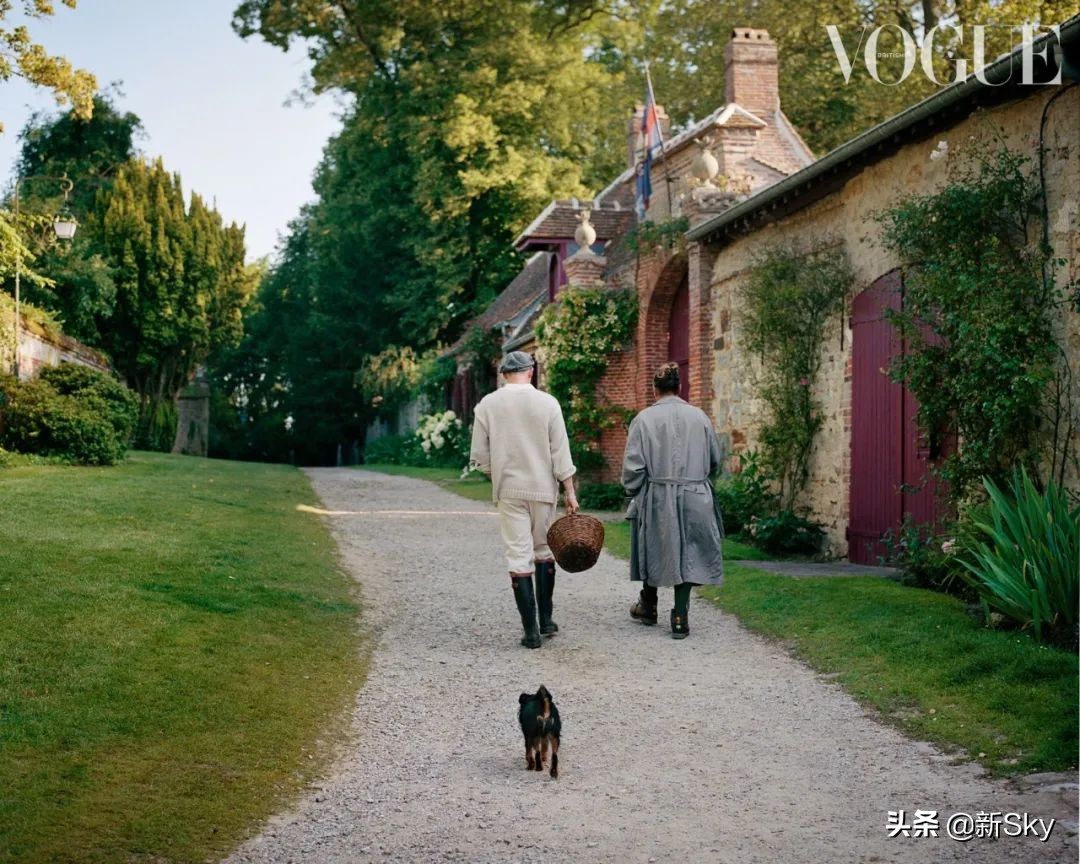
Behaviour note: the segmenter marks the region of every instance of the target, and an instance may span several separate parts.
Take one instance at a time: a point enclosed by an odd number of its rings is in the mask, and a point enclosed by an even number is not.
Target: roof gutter
[[[844,143],[815,162],[688,231],[685,236],[692,241],[712,239],[739,221],[747,218],[770,205],[807,190],[828,173],[838,171],[844,164],[874,147],[883,144],[896,135],[945,109],[961,102],[981,90],[1006,83],[1020,66],[1022,49],[1018,49],[985,67],[982,74],[991,84],[984,84],[973,74],[951,85]],[[1060,26],[1060,40],[1063,45],[1080,35],[1080,16],[1075,16]],[[1048,40],[1055,34],[1045,33],[1032,42],[1034,47]]]

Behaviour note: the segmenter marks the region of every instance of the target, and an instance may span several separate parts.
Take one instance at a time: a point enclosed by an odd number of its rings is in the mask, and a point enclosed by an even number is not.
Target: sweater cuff
[[[560,485],[566,480],[576,474],[576,468],[572,468],[569,472],[561,476],[555,475]]]

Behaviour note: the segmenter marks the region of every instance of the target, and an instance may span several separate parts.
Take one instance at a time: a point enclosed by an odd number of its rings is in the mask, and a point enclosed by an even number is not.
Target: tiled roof
[[[579,214],[584,209],[590,209],[590,221],[596,231],[598,240],[608,240],[625,230],[630,221],[631,211],[618,201],[600,203],[570,199],[552,201],[515,240],[515,246],[520,249],[531,241],[572,238],[579,223]]]
[[[516,249],[527,248],[531,243],[573,238],[581,209],[590,209],[590,219],[600,241],[612,241],[605,251],[608,275],[613,274],[635,255],[625,235],[634,221],[634,168],[624,171],[590,202],[576,199],[552,201],[515,240]],[[665,155],[669,158],[718,125],[757,128],[756,144],[748,156],[780,174],[792,174],[813,162],[815,156],[780,110],[763,115],[751,113],[734,102],[720,107],[666,142]],[[487,329],[511,321],[515,332],[507,334],[512,344],[529,335],[529,325],[546,302],[548,252],[533,255],[523,270],[493,303],[467,326],[478,325]],[[456,353],[464,340],[459,340],[448,352]],[[654,170],[666,157],[660,156],[654,162]]]
[[[466,334],[474,327],[478,326],[485,330],[491,329],[505,322],[509,322],[521,313],[542,295],[546,297],[548,290],[548,270],[550,253],[541,251],[533,255],[518,274],[485,310],[466,324],[464,330]],[[465,339],[464,335],[447,349],[444,356],[456,354],[463,346]]]

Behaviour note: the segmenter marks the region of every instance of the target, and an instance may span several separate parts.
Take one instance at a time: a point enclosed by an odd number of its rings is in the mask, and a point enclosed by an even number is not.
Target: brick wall
[[[712,298],[711,289],[712,257],[709,251],[694,244],[687,254],[665,250],[642,256],[640,261],[632,260],[607,276],[608,286],[636,286],[639,299],[639,315],[632,346],[612,359],[598,387],[598,395],[612,405],[637,413],[653,402],[652,378],[656,368],[668,359],[668,330],[673,300],[684,278],[689,278],[690,320],[690,402],[707,409],[710,404],[713,385],[712,366]],[[607,482],[618,481],[625,444],[625,428],[620,425],[601,432],[601,450],[608,464],[595,478]]]

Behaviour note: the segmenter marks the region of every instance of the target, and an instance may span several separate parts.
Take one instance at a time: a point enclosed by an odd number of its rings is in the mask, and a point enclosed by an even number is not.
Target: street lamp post
[[[20,201],[20,188],[23,183],[31,181],[47,180],[59,182],[64,194],[64,208],[54,217],[53,228],[56,236],[60,239],[69,241],[73,239],[78,223],[68,210],[67,204],[69,194],[73,187],[73,182],[65,175],[59,177],[43,175],[16,178],[14,190],[14,225],[17,232],[19,227]],[[21,243],[16,237],[15,250],[16,259],[15,266],[14,317],[13,330],[14,339],[13,350],[13,371],[15,378],[19,380],[20,322],[21,298],[20,287],[21,265]]]

